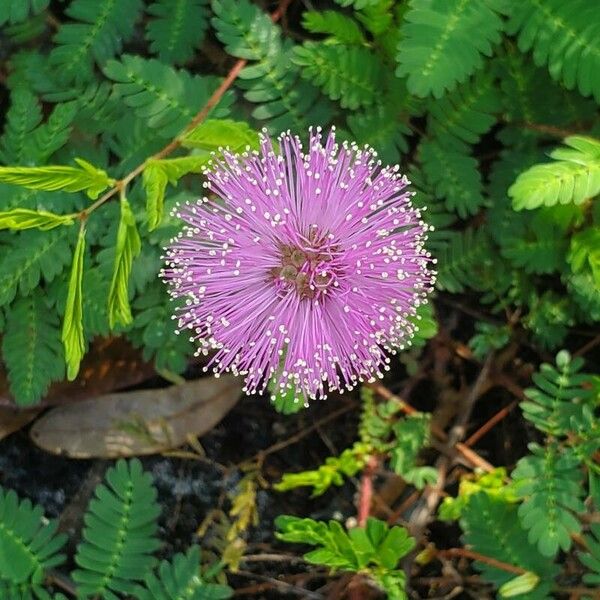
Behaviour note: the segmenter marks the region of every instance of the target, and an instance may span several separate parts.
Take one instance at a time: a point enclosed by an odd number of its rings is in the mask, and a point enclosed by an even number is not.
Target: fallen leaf
[[[41,409],[18,410],[0,406],[0,440],[21,429],[35,418],[39,413]]]
[[[121,338],[99,338],[94,341],[82,362],[79,375],[75,381],[71,382],[66,381],[53,383],[47,394],[36,407],[42,407],[74,402],[83,399],[136,385],[156,374],[154,368],[150,363],[143,360],[139,351],[132,348],[130,344]],[[9,393],[6,377],[0,362],[0,405],[15,407],[14,402]]]
[[[208,377],[161,389],[114,393],[52,409],[36,422],[31,431],[31,437],[36,444],[47,451],[75,458],[88,458],[95,457],[110,458],[158,453],[183,445],[190,434],[200,436],[214,427],[236,403],[242,394],[242,385],[239,379],[230,374],[219,378]]]

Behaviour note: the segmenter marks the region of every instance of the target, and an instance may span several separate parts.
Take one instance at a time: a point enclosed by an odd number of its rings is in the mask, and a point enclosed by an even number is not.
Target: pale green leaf
[[[117,322],[125,326],[131,323],[132,318],[128,294],[128,286],[133,260],[141,252],[141,241],[136,227],[135,218],[127,199],[123,196],[121,200],[121,215],[117,235],[114,268],[108,299],[108,306],[109,324],[112,329]]]
[[[259,144],[259,138],[257,133],[245,122],[226,119],[219,120],[213,119],[202,123],[188,132],[180,139],[183,146],[191,148],[198,148],[207,151],[216,151],[221,148],[227,148],[233,152],[240,152],[244,150],[248,147],[252,149],[257,149]]]
[[[44,211],[38,211],[21,208],[16,208],[11,210],[0,212],[0,230],[5,229],[20,230],[36,228],[44,231],[52,229],[61,225],[69,225],[73,224],[76,215],[59,215]]]
[[[535,165],[519,175],[515,182],[508,191],[516,210],[537,208],[541,206],[554,206],[558,204],[581,204],[600,193],[600,141],[585,136],[571,136],[563,140],[567,147],[557,149],[550,155],[556,162]]]
[[[62,340],[64,345],[67,368],[67,376],[70,381],[74,380],[79,370],[79,366],[85,352],[85,342],[83,328],[83,297],[82,288],[83,268],[85,249],[85,228],[81,227],[73,258],[62,330]]]
[[[49,191],[63,190],[69,192],[85,191],[88,196],[93,199],[97,198],[100,193],[115,182],[104,171],[95,167],[83,159],[75,159],[79,167],[61,166],[26,167],[0,167],[0,182],[17,185],[31,189]]]
[[[503,584],[499,589],[500,598],[509,598],[522,595],[531,591],[538,585],[540,578],[538,575],[532,572],[527,572],[518,576]]]
[[[178,158],[158,160],[154,159],[147,160],[142,176],[144,189],[146,193],[146,207],[148,219],[148,227],[151,232],[161,224],[164,208],[164,200],[167,183],[175,185],[182,176],[192,172],[199,173],[210,160],[210,154],[201,154]]]

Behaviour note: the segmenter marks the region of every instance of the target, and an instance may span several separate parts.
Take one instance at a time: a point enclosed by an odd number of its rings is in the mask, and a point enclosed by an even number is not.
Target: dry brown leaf
[[[143,360],[139,351],[132,348],[130,344],[121,338],[112,338],[104,339],[98,338],[93,343],[89,351],[84,358],[77,379],[72,382],[65,381],[53,383],[47,394],[37,406],[39,407],[69,403],[111,392],[115,390],[136,385],[156,374],[153,367],[150,363]],[[6,375],[0,362],[0,405],[15,406],[9,392]]]
[[[97,457],[110,458],[158,453],[184,444],[190,434],[200,436],[214,427],[237,402],[242,392],[241,381],[230,374],[219,378],[209,377],[162,389],[115,393],[52,409],[36,422],[31,431],[32,440],[46,451],[75,458],[86,458]]]
[[[19,430],[33,420],[39,413],[41,409],[19,410],[0,406],[0,440]]]

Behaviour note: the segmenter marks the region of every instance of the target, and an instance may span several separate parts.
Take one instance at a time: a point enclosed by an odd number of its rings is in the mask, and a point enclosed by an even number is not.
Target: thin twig
[[[528,572],[526,569],[509,563],[504,562],[488,556],[463,548],[452,548],[445,550],[441,550],[437,552],[437,556],[442,557],[463,557],[482,562],[496,568],[518,575]]]
[[[368,460],[362,474],[359,492],[357,521],[358,527],[365,527],[369,516],[373,495],[373,480],[379,461],[378,457],[374,455],[368,458]]]
[[[301,430],[292,436],[265,449],[258,452],[254,457],[242,461],[237,465],[245,464],[249,462],[262,462],[266,457],[300,441],[309,434],[321,426],[356,408],[355,404],[348,404],[333,412],[304,429]]]
[[[319,593],[313,592],[304,588],[264,575],[254,573],[248,571],[238,570],[234,573],[239,576],[242,576],[270,583],[273,587],[281,592],[290,593],[300,596],[303,598],[318,600],[324,600],[324,596]]]

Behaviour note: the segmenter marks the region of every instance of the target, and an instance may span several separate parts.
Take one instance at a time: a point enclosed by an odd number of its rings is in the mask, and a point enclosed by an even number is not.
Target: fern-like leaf
[[[151,573],[146,576],[144,582],[145,588],[137,588],[136,597],[140,600],[220,600],[232,597],[232,589],[228,586],[205,581],[200,572],[200,547],[192,546],[186,554],[176,554],[171,562],[161,561],[156,574]]]
[[[368,144],[374,148],[385,162],[392,164],[399,162],[401,154],[408,150],[408,144],[406,138],[410,133],[408,126],[398,119],[397,107],[377,105],[362,112],[354,112],[348,115],[348,126],[355,141],[360,144]]]
[[[564,270],[568,242],[561,227],[554,223],[547,213],[526,214],[527,218],[519,219],[519,215],[513,212],[514,218],[509,217],[510,225],[506,224],[504,234],[499,241],[502,255],[510,260],[513,265],[522,269],[527,273],[547,274],[557,271]]]
[[[320,12],[316,11],[308,11],[303,14],[303,19],[302,23],[304,28],[311,33],[318,33],[330,36],[332,40],[344,44],[365,44],[366,40],[358,24],[351,18],[337,11],[329,10]]]
[[[6,328],[2,341],[3,360],[7,367],[10,390],[17,404],[22,406],[34,404],[43,397],[52,381],[60,380],[64,375],[64,365],[63,352],[60,340],[59,317],[53,310],[49,309],[41,295],[32,295],[21,299],[13,303],[8,310]]]
[[[572,419],[580,413],[583,405],[594,399],[594,390],[583,386],[591,380],[591,375],[579,372],[583,365],[583,359],[579,358],[572,359],[569,353],[563,350],[556,355],[556,368],[550,364],[544,363],[540,366],[539,372],[533,373],[532,378],[536,386],[525,390],[525,395],[527,399],[520,404],[524,417],[530,421],[541,431],[554,436],[566,435],[572,428]]]
[[[423,171],[429,183],[433,188],[437,197],[445,200],[446,207],[463,218],[477,213],[486,202],[483,193],[483,185],[477,161],[467,153],[467,147],[462,143],[457,148],[453,145],[443,145],[437,141],[426,141],[421,144],[420,154]]]
[[[518,595],[519,600],[549,600],[552,580],[558,574],[558,568],[536,550],[538,549],[528,541],[526,532],[520,527],[515,505],[491,494],[480,492],[470,496],[467,505],[463,510],[460,523],[464,533],[464,541],[477,552],[485,556],[490,556],[517,567],[523,568],[539,577],[540,582],[534,590],[525,595]],[[498,587],[513,579],[514,574],[478,561],[474,564],[485,580]]]
[[[430,101],[428,105],[429,130],[435,138],[448,134],[470,144],[477,143],[482,135],[486,133],[492,127],[496,120],[496,114],[501,110],[497,91],[495,87],[493,78],[487,73],[479,73],[471,81],[445,96],[441,100]]]
[[[331,45],[315,42],[306,42],[301,46],[296,47],[293,56],[293,61],[302,68],[302,76],[316,85],[332,100],[339,100],[342,107],[353,110],[363,106],[370,106],[375,102],[382,86],[383,74],[380,61],[367,48],[339,45]]]
[[[64,534],[56,535],[58,521],[45,522],[42,506],[33,506],[28,499],[21,501],[12,490],[6,491],[0,486],[0,579],[15,584],[30,581],[35,584],[41,583],[44,571],[62,563],[65,557],[58,552],[67,539]]]
[[[70,232],[70,228],[59,228],[48,232],[26,231],[13,240],[10,250],[5,250],[0,261],[0,306],[11,302],[18,291],[25,296],[38,285],[41,278],[49,282],[62,272],[70,260],[71,254],[68,239]]]
[[[560,0],[524,0],[510,5],[510,19],[507,26],[509,33],[518,35],[519,48],[523,51],[532,50],[535,63],[539,66],[547,65],[551,76],[569,89],[576,87],[583,96],[593,95],[600,103],[600,78],[596,75],[600,70],[600,21],[597,15],[597,4],[588,0],[571,0],[567,2]]]
[[[10,107],[6,114],[6,122],[3,134],[0,138],[0,159],[4,164],[21,165],[30,160],[28,146],[32,133],[41,121],[42,117],[40,106],[35,97],[30,91],[24,88],[17,88],[12,92]]]
[[[329,102],[324,100],[314,86],[300,79],[298,67],[292,63],[293,45],[288,42],[282,42],[279,28],[255,5],[247,0],[213,0],[212,5],[215,16],[212,21],[217,37],[224,43],[228,54],[257,62],[246,67],[240,73],[237,85],[245,91],[245,97],[248,101],[260,104],[251,115],[258,120],[265,120],[268,128],[275,133],[287,129],[305,131],[309,125],[316,123],[326,125],[332,116]]]
[[[123,98],[125,103],[134,108],[136,115],[142,119],[162,137],[171,137],[181,132],[205,103],[218,85],[218,78],[193,76],[185,71],[178,71],[153,59],[147,60],[138,56],[122,55],[120,61],[110,60],[103,69],[106,76],[116,82],[115,89]],[[212,110],[211,115],[217,117],[227,116],[228,111],[227,107],[231,100],[231,95],[225,95],[219,105]]]
[[[532,454],[519,460],[512,474],[516,492],[523,501],[518,512],[522,526],[529,532],[528,537],[530,542],[536,544],[540,553],[548,557],[554,557],[560,549],[568,551],[572,543],[571,535],[581,532],[581,525],[575,514],[584,512],[585,507],[581,499],[583,492],[579,459],[573,451],[561,448],[555,442],[543,447],[531,442],[528,446]]]
[[[134,305],[136,315],[134,319],[133,329],[126,334],[135,347],[143,347],[143,356],[145,360],[153,360],[157,370],[166,370],[176,373],[182,373],[188,365],[188,360],[193,354],[193,345],[186,336],[177,335],[174,330],[171,319],[172,309],[168,301],[168,296],[164,287],[155,277],[154,283],[144,294],[135,300]]]
[[[107,60],[121,51],[123,41],[131,36],[142,5],[141,0],[73,0],[67,9],[66,14],[77,22],[63,24],[53,39],[57,45],[50,54],[50,62],[63,83],[87,83],[92,79],[94,61],[103,66]]]
[[[567,147],[554,150],[550,155],[555,161],[551,163],[536,165],[521,173],[509,190],[509,194],[513,200],[513,206],[516,210],[537,208],[541,206],[554,206],[558,204],[580,204],[600,193],[600,141],[593,138],[581,136],[572,136],[563,140]]]
[[[437,288],[455,293],[461,292],[469,287],[480,290],[483,271],[490,266],[492,252],[486,232],[482,228],[476,229],[470,228],[461,233],[455,232],[449,238],[449,242],[438,254],[438,261]]]
[[[157,55],[161,61],[173,64],[183,64],[193,57],[195,49],[202,43],[208,24],[207,0],[158,0],[148,7],[148,13],[154,17],[148,21],[146,32],[146,37],[150,42],[150,50]]]
[[[0,26],[6,23],[15,24],[26,20],[30,14],[37,14],[44,10],[49,5],[49,0],[3,0],[0,4]]]
[[[142,581],[156,561],[151,555],[160,545],[155,536],[160,508],[156,501],[157,494],[150,475],[144,472],[138,459],[127,462],[121,459],[106,473],[106,484],[99,485],[84,517],[85,525],[82,542],[78,545],[75,560],[78,566],[72,575],[82,597],[100,597],[107,600],[116,598],[115,593],[133,594],[136,588],[135,582]]]
[[[401,27],[397,58],[398,64],[396,74],[401,77],[408,76],[407,85],[410,92],[421,97],[432,95],[437,98],[441,98],[445,92],[454,88],[457,83],[464,81],[473,73],[483,66],[482,54],[491,56],[493,45],[499,42],[503,23],[496,11],[498,0],[484,0],[474,3],[469,0],[412,0]]]
[[[582,563],[591,571],[582,576],[585,583],[595,585],[600,585],[600,524],[596,523],[592,523],[590,526],[590,535],[585,537],[585,545],[588,550],[588,552],[580,554],[579,557]]]

